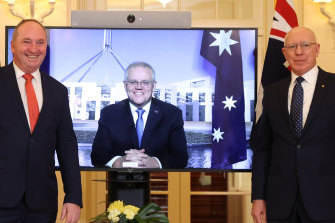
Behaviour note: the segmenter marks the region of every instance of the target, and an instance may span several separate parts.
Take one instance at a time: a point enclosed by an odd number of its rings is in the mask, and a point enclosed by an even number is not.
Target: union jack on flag
[[[294,27],[298,26],[298,22],[296,14],[294,8],[293,0],[277,0],[273,20],[272,28],[271,28],[269,40],[262,73],[261,84],[257,97],[256,114],[256,122],[257,122],[262,112],[263,88],[290,75],[290,70],[286,61],[282,53],[282,48],[284,45],[284,39],[286,34]]]
[[[261,84],[257,96],[256,113],[256,117],[254,121],[250,138],[250,144],[252,148],[256,139],[255,135],[257,131],[257,124],[262,115],[263,88],[290,75],[290,69],[286,60],[282,53],[282,49],[284,45],[284,39],[286,34],[294,27],[298,26],[298,22],[296,14],[294,10],[294,5],[293,0],[277,0],[273,20],[272,28],[271,28],[269,40],[262,73]]]

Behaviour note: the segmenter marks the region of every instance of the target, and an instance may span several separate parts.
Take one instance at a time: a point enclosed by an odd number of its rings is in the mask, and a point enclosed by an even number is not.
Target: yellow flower
[[[116,209],[120,211],[121,212],[123,212],[124,206],[124,205],[123,201],[117,200],[119,201],[114,201],[114,202],[110,204],[107,210],[109,212],[114,209]]]
[[[131,205],[126,205],[124,208],[123,212],[126,216],[127,219],[133,219],[136,214],[137,216],[137,214],[139,210],[139,208]]]
[[[107,210],[109,214],[108,215],[108,219],[112,220],[114,222],[118,222],[120,219],[120,215],[123,213],[124,209],[124,205],[123,201],[116,201],[111,204],[110,205]]]
[[[116,201],[109,205],[108,210],[103,213],[91,219],[90,223],[106,222],[117,223],[121,220],[124,222],[132,221],[136,217],[136,221],[143,222],[169,222],[168,218],[164,214],[158,213],[161,209],[158,205],[154,203],[150,203],[141,208],[135,206],[129,205],[124,205],[123,201],[118,200],[120,201]],[[138,213],[141,209],[141,213],[139,217]],[[149,214],[149,216],[146,215]]]
[[[120,211],[116,209],[113,209],[109,212],[108,217],[109,219],[115,221],[112,219],[114,219],[119,216],[122,212],[120,212]]]
[[[117,216],[113,216],[110,218],[109,218],[110,216],[108,216],[109,219],[112,220],[113,223],[115,223],[119,222],[120,218]]]

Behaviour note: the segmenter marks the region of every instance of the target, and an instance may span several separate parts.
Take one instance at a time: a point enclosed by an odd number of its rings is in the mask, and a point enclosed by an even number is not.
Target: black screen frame
[[[143,172],[147,171],[154,172],[251,172],[252,169],[223,169],[201,168],[195,168],[173,169],[168,169],[146,168],[142,169],[132,168],[112,168],[108,167],[100,168],[96,167],[80,166],[80,171],[109,171],[126,172],[130,173],[135,172]],[[242,30],[254,30],[255,32],[254,68],[255,68],[254,85],[254,96],[255,94],[254,106],[256,105],[257,97],[257,89],[258,77],[257,73],[258,69],[257,65],[258,57],[258,28],[252,27],[196,27],[198,28],[182,29],[183,30],[215,30],[219,29]],[[8,65],[9,63],[8,59],[10,50],[8,46],[11,40],[8,37],[8,33],[10,29],[14,29],[16,26],[5,26],[5,65]],[[45,26],[46,29],[85,29],[90,30],[101,29],[103,28],[81,28],[66,26]],[[134,28],[133,30],[171,30],[173,29],[167,28]],[[113,28],[111,29],[123,30],[127,30],[132,28]],[[60,166],[56,166],[56,170],[60,170]],[[48,73],[48,70],[42,70]],[[48,52],[47,55],[48,58]]]

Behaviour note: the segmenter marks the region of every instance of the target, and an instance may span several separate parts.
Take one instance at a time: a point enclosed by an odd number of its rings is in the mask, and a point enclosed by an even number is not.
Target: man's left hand
[[[72,203],[64,203],[63,206],[60,219],[61,221],[65,219],[66,217],[66,222],[64,223],[77,223],[80,217],[80,206],[77,205]]]
[[[128,161],[137,162],[138,164],[138,168],[160,168],[160,165],[156,158],[150,156],[145,153],[145,149],[138,150],[134,149],[130,149],[130,150],[125,151],[126,155],[126,160]]]
[[[148,155],[144,157],[142,157],[140,158],[138,164],[139,164],[139,168],[160,168],[159,161],[158,163],[157,159]],[[145,149],[143,149],[143,154],[145,151]]]
[[[155,158],[148,156],[149,157],[140,160],[139,163],[139,168],[160,168],[160,166],[156,158]]]

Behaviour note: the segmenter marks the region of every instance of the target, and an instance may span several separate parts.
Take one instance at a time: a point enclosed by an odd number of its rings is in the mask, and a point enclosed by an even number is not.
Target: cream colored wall
[[[299,24],[312,28],[316,33],[318,41],[321,45],[321,50],[318,60],[318,64],[327,71],[335,72],[335,42],[333,36],[332,27],[329,23],[327,18],[320,13],[319,5],[308,0],[295,0],[294,3],[299,22]],[[246,20],[193,20],[192,25],[196,27],[205,26],[227,26],[256,27],[259,29],[258,34],[258,83],[259,84],[261,72],[267,45],[268,37],[272,22],[274,5],[273,1],[265,0],[254,0],[253,5],[253,18]],[[104,208],[104,204],[98,203],[105,200],[105,185],[92,181],[95,179],[104,179],[105,175],[103,172],[82,172],[83,196],[85,208],[82,213],[82,218],[80,222],[86,222],[91,217],[101,212]],[[80,9],[103,10],[106,8],[106,1],[99,0],[57,0],[55,12],[45,19],[44,25],[51,26],[66,26],[70,25],[70,11],[73,9]],[[229,212],[229,219],[236,219],[236,215],[241,215],[237,223],[247,223],[251,222],[250,213],[251,207],[249,194],[238,198],[235,197],[229,201],[231,205]],[[9,14],[7,4],[0,1],[0,57],[1,65],[4,65],[5,59],[5,26],[10,25],[14,26],[21,20]],[[235,173],[229,175],[229,186],[232,191],[243,191],[250,192],[251,182],[251,173]],[[29,0],[21,0],[23,6],[28,7]],[[63,196],[61,182],[59,186],[61,200]],[[331,8],[335,9],[335,3],[330,3]],[[57,172],[58,179],[61,181],[59,172]]]
[[[7,6],[4,4],[6,3],[0,3],[0,13],[1,17],[0,22],[0,34],[1,32],[0,39],[0,60],[2,67],[5,63],[5,26],[8,25],[15,25],[21,20],[15,18],[14,16],[11,16],[7,9]]]
[[[317,39],[321,46],[320,49],[320,54],[318,58],[318,62],[319,66],[328,71],[335,73],[335,40],[334,36],[335,28],[332,32],[332,26],[329,22],[328,18],[320,13],[319,3],[314,3],[308,0],[304,0],[303,20],[304,26],[310,27],[313,31],[314,30],[317,36]],[[335,17],[335,2],[326,4],[326,9],[330,11]]]

